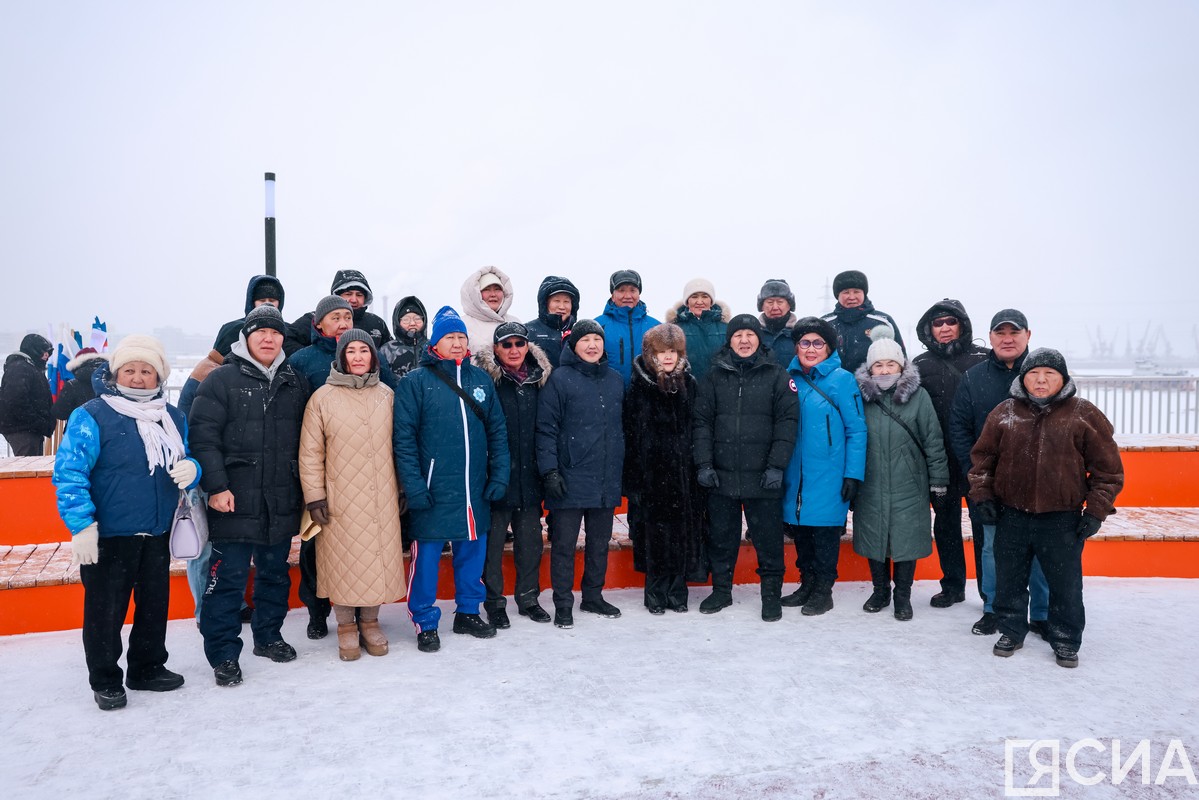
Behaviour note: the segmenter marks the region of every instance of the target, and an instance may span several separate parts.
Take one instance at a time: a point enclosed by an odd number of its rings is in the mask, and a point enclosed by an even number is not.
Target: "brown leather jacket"
[[[1115,512],[1114,502],[1124,483],[1124,473],[1118,447],[1113,437],[1113,426],[1102,412],[1089,401],[1075,396],[1075,384],[1070,380],[1056,398],[1044,407],[1031,402],[1018,380],[1013,383],[1013,397],[999,404],[988,416],[981,435],[971,452],[972,468],[969,473],[970,497],[975,502],[990,500],[1030,513],[1081,511],[1085,501],[1086,513],[1100,520]]]

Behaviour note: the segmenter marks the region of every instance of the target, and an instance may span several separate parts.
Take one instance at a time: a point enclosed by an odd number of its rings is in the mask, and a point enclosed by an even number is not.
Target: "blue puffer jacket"
[[[73,536],[95,521],[101,537],[127,536],[143,533],[159,535],[169,531],[180,493],[167,471],[160,467],[150,474],[144,448],[135,420],[116,412],[98,396],[72,412],[56,456],[53,479],[56,490],[58,513]],[[168,404],[168,411],[187,448],[187,423],[181,412]],[[97,369],[104,394],[115,395],[118,391],[104,379],[109,375],[106,364]],[[192,486],[199,482],[199,466],[197,462],[197,478]]]
[[[302,348],[289,356],[289,362],[295,370],[305,376],[313,392],[325,384],[332,368],[332,363],[336,357],[337,339],[326,336],[313,326],[310,332],[312,344]],[[395,391],[398,379],[385,359],[379,357],[380,381]]]
[[[460,363],[442,359],[427,348],[418,367],[400,381],[395,393],[393,447],[398,473],[409,502],[411,536],[419,541],[474,540],[486,534],[490,525],[490,501],[504,498],[511,471],[505,417],[494,384],[488,374],[465,359]],[[432,372],[438,370],[478,402],[486,416],[486,426],[455,392]]]
[[[605,349],[607,356],[607,365],[618,372],[622,377],[624,386],[628,386],[631,380],[633,360],[641,353],[642,339],[647,330],[661,323],[656,319],[649,316],[644,302],[640,302],[633,308],[617,306],[609,299],[602,314],[596,317],[595,321],[605,330]]]
[[[605,354],[597,364],[585,363],[570,347],[562,347],[559,368],[552,372],[540,394],[536,428],[536,449],[538,469],[542,477],[554,469],[559,472],[566,486],[566,497],[559,499],[546,498],[545,505],[548,510],[561,509],[614,508],[620,504],[624,454],[623,417],[624,385],[616,372],[607,365],[608,358]]]
[[[797,389],[800,405],[800,435],[785,474],[783,502],[784,520],[790,523],[811,526],[843,526],[850,506],[840,498],[843,478],[864,480],[867,443],[867,431],[862,400],[857,382],[851,374],[842,368],[839,356],[835,351],[824,361],[816,365],[806,377],[836,404],[831,404],[804,378],[798,357],[794,357],[788,370]],[[803,501],[797,518],[797,498]]]

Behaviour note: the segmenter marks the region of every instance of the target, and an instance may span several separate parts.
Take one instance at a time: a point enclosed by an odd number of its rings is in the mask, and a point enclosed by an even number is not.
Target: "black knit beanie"
[[[739,331],[748,329],[755,333],[761,341],[763,337],[763,332],[761,324],[755,315],[747,314],[739,314],[731,319],[727,325],[726,334],[726,344],[731,344],[734,334]]]
[[[575,349],[580,339],[589,334],[595,334],[604,337],[604,330],[595,320],[585,319],[576,322],[566,340],[566,344],[571,350]]]
[[[1029,353],[1022,365],[1020,371],[1020,377],[1021,383],[1032,368],[1045,367],[1053,369],[1061,374],[1064,382],[1068,382],[1070,377],[1064,357],[1059,351],[1049,348],[1039,348]]]

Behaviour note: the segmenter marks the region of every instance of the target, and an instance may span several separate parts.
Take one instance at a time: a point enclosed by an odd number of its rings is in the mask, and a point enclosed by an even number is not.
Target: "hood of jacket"
[[[672,308],[666,312],[665,322],[672,323],[695,320],[706,323],[722,322],[726,323],[731,319],[731,315],[726,306],[720,299],[714,299],[712,308],[708,309],[697,316],[687,308],[685,300],[680,301]]]
[[[564,346],[561,351],[560,362],[561,367],[571,366],[581,373],[592,377],[603,374],[606,370],[610,369],[608,355],[605,350],[599,361],[595,363],[586,362],[578,356],[574,349],[568,346]]]
[[[423,303],[415,296],[404,296],[394,307],[392,317],[392,328],[395,338],[402,341],[406,344],[420,344],[422,340],[427,339],[428,323],[427,311]],[[424,321],[424,327],[419,331],[412,333],[405,331],[400,325],[400,319],[403,315],[398,312],[408,306],[415,306],[418,313]]]
[[[657,388],[659,384],[656,375],[649,372],[645,365],[645,354],[643,353],[635,358],[632,365],[632,371],[633,381],[643,381]],[[675,368],[668,376],[668,380],[676,380],[681,383],[691,371],[690,363],[685,356],[680,358]]]
[[[808,375],[814,375],[819,377],[823,377],[842,367],[840,356],[838,350],[832,349],[828,358],[812,367]],[[798,356],[794,356],[788,369],[788,372],[794,374],[804,374]]]
[[[1039,403],[1029,395],[1023,383],[1021,376],[1017,375],[1012,381],[1009,391],[1011,397],[1026,402],[1035,409],[1045,410],[1077,394],[1077,388],[1073,378],[1066,381],[1061,390],[1045,402]]]
[[[794,312],[788,312],[787,316],[771,319],[766,317],[764,313],[757,316],[765,332],[766,331],[776,335],[785,329],[790,330],[799,319]]]
[[[248,282],[246,290],[245,313],[248,314],[255,308],[253,296],[259,284],[265,281],[270,281],[275,283],[279,288],[279,311],[283,310],[285,295],[285,291],[281,281],[276,277],[265,275],[255,275]]]
[[[343,269],[336,272],[330,288],[330,295],[340,295],[344,291],[354,286],[360,287],[365,295],[365,303],[361,310],[365,311],[373,301],[373,295],[368,281],[362,271],[351,269]]]
[[[970,346],[973,336],[972,324],[961,302],[957,300],[946,298],[930,307],[921,317],[917,324],[917,335],[920,341],[930,352],[940,357],[949,357],[962,352]],[[931,321],[934,317],[953,315],[960,321],[959,337],[950,343],[944,344],[936,342],[932,334]]]
[[[528,373],[522,385],[536,385],[540,387],[544,385],[552,369],[551,363],[543,350],[534,343],[529,342],[528,349],[524,364],[528,368]],[[504,379],[515,382],[515,377],[503,370],[495,356],[493,346],[488,345],[481,348],[473,357],[475,365],[484,370],[497,385]]]
[[[610,299],[606,303],[603,314],[617,320],[627,322],[631,320],[637,320],[646,317],[648,314],[646,305],[643,301],[639,301],[636,306],[632,307],[618,306]]]
[[[557,276],[547,276],[540,285],[537,296],[538,310],[538,317],[541,322],[548,327],[555,330],[568,330],[578,317],[580,300],[580,295],[576,286],[568,279]],[[559,315],[550,315],[547,310],[548,297],[558,293],[567,293],[572,299],[572,313],[565,320]]]
[[[508,320],[507,313],[513,301],[513,291],[510,278],[497,267],[489,266],[474,271],[462,284],[460,295],[463,313],[485,322],[502,323]],[[489,272],[499,278],[504,297],[498,310],[491,309],[482,299],[479,287],[479,280]]]
[[[263,365],[253,357],[249,350],[244,332],[239,334],[238,341],[232,345],[231,354],[236,355],[242,361],[256,369],[268,382],[272,382],[280,367],[287,357],[282,347],[269,367]]]
[[[716,353],[712,359],[712,366],[732,371],[736,371],[738,367],[734,359],[734,354],[729,345],[725,344]],[[758,350],[746,360],[748,369],[753,369],[765,363],[775,364],[772,353],[769,348],[764,345],[760,344]]]
[[[900,404],[905,404],[912,398],[920,387],[921,383],[919,370],[912,361],[908,360],[901,372],[898,380],[893,388],[893,399]],[[864,364],[856,370],[855,374],[863,400],[867,402],[876,402],[886,391],[879,387],[874,376],[870,374],[867,366]]]

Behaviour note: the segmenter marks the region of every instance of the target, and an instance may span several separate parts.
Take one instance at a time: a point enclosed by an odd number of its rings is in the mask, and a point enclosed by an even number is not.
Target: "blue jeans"
[[[982,548],[982,592],[984,596],[984,611],[992,614],[996,588],[996,572],[994,552],[994,545],[996,534],[996,526],[992,525],[982,525],[984,542]],[[1046,578],[1038,560],[1033,556],[1028,582],[1029,600],[1029,619],[1033,621],[1043,621],[1048,618],[1049,604],[1049,590]]]

